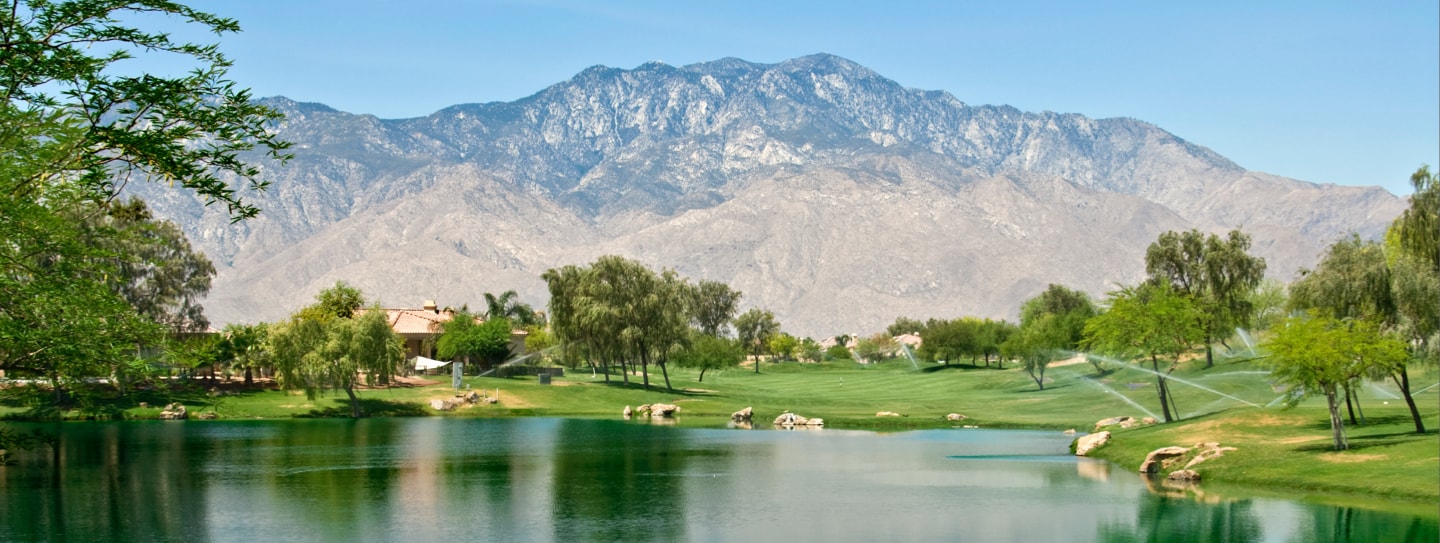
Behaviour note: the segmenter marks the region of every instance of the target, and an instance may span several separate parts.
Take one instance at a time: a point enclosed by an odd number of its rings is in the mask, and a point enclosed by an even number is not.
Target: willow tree
[[[343,390],[349,399],[352,417],[362,417],[361,406],[354,389],[360,382],[361,373],[368,374],[373,382],[387,382],[400,368],[404,361],[403,340],[390,328],[385,311],[376,306],[362,312],[352,312],[353,317],[343,317],[325,309],[321,302],[300,310],[288,320],[273,327],[269,335],[269,348],[282,388],[304,390],[308,398],[313,400],[331,390]],[[323,301],[335,289],[329,289],[316,297]]]
[[[1421,338],[1414,353],[1422,360],[1434,358],[1424,338],[1434,337],[1436,326],[1435,296],[1440,287],[1427,265],[1415,262],[1408,256],[1398,257],[1395,264],[1391,265],[1382,242],[1361,240],[1356,234],[1336,241],[1329,247],[1314,270],[1302,270],[1301,277],[1292,284],[1290,302],[1295,310],[1315,310],[1326,316],[1342,320],[1375,322],[1382,332]],[[1409,363],[1403,360],[1391,365],[1377,367],[1378,376],[1391,378],[1408,405],[1417,432],[1424,433],[1423,420],[1415,403],[1409,376]],[[1348,407],[1359,400],[1353,393],[1354,382],[1341,383]]]
[[[1165,422],[1170,422],[1180,417],[1167,384],[1167,376],[1177,368],[1180,356],[1205,338],[1198,310],[1187,298],[1173,291],[1167,282],[1147,282],[1135,287],[1127,287],[1110,293],[1108,299],[1109,309],[1086,322],[1084,343],[1089,349],[1106,354],[1138,360],[1142,365],[1147,358],[1156,378],[1157,390]],[[1168,366],[1162,371],[1160,365],[1162,358]]]
[[[649,387],[648,371],[652,363],[658,365],[670,387],[666,364],[670,353],[685,341],[692,316],[690,309],[694,289],[671,270],[658,274],[641,263],[616,256],[603,256],[587,267],[568,266],[549,270],[543,275],[551,292],[550,308],[552,329],[565,347],[578,346],[593,366],[597,358],[608,383],[610,363],[619,363],[624,383],[629,384],[629,366],[638,365],[644,386]]]
[[[1253,313],[1249,296],[1263,279],[1266,266],[1263,258],[1247,254],[1251,244],[1250,236],[1234,229],[1223,239],[1213,234],[1206,235],[1196,230],[1185,232],[1165,232],[1146,249],[1146,269],[1152,281],[1166,281],[1178,293],[1190,299],[1200,310],[1197,314],[1204,336],[1203,341],[1206,351],[1206,369],[1213,366],[1212,343],[1230,337],[1236,327],[1248,327]]]

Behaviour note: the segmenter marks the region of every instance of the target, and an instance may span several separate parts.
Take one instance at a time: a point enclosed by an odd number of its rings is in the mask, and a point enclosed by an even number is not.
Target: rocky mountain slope
[[[1209,150],[1141,121],[967,105],[945,92],[910,89],[840,57],[815,55],[770,65],[727,59],[681,67],[650,63],[629,71],[598,66],[516,102],[457,105],[417,119],[384,120],[276,97],[267,102],[289,116],[277,129],[296,144],[294,162],[266,168],[273,187],[252,197],[265,210],[262,217],[238,226],[184,194],[152,185],[134,188],[164,215],[176,219],[222,269],[206,305],[213,320],[227,322],[279,319],[340,278],[392,305],[480,303],[482,292],[517,289],[527,301],[544,306],[543,270],[613,252],[698,278],[726,281],[746,293],[742,305],[772,308],[789,332],[818,337],[879,329],[899,315],[921,318],[967,315],[1013,318],[1019,303],[1054,281],[1096,293],[1143,277],[1143,249],[1163,230],[1245,228],[1277,278],[1289,279],[1331,240],[1349,231],[1375,237],[1405,204],[1382,189],[1319,185],[1248,171]]]

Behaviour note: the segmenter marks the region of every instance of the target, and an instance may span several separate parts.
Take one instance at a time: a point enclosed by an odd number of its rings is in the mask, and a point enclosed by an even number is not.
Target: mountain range
[[[547,296],[541,272],[615,253],[697,279],[721,280],[744,292],[741,306],[772,309],[788,332],[817,338],[879,330],[899,316],[1015,318],[1020,302],[1056,282],[1102,297],[1108,289],[1144,278],[1144,249],[1163,231],[1195,228],[1216,232],[1242,227],[1268,262],[1269,276],[1288,281],[1332,240],[1351,231],[1376,238],[1407,204],[1381,188],[1323,185],[1250,171],[1203,147],[1142,121],[966,104],[946,92],[909,89],[849,60],[820,53],[769,65],[731,58],[679,67],[651,62],[629,70],[597,66],[517,101],[456,105],[416,119],[383,119],[278,97],[263,102],[287,115],[274,129],[294,144],[295,159],[283,165],[261,162],[270,189],[246,194],[264,213],[239,225],[188,194],[155,183],[132,186],[162,216],[177,221],[220,270],[205,306],[215,323],[280,320],[337,280],[350,282],[389,307],[417,307],[423,301],[482,307],[482,293],[515,289],[526,301],[543,308]]]

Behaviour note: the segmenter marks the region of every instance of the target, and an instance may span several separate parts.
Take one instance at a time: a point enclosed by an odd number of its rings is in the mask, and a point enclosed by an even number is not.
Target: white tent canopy
[[[422,371],[441,367],[452,363],[448,361],[440,361],[421,356],[417,356],[414,360],[414,369],[417,371]]]

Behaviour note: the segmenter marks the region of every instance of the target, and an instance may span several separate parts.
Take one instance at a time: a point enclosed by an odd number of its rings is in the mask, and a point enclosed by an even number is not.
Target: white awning
[[[415,370],[420,371],[441,367],[452,363],[448,361],[441,361],[419,356],[414,358],[414,366]]]

